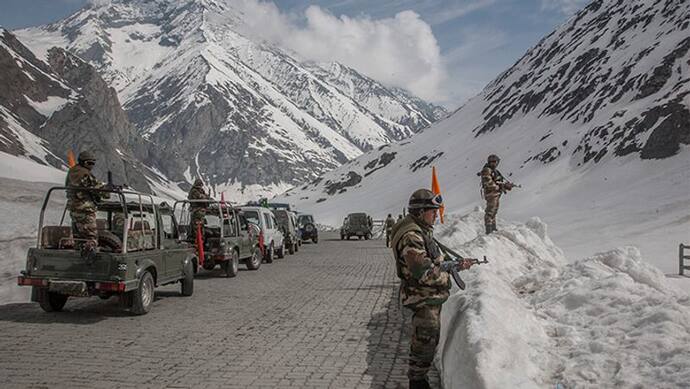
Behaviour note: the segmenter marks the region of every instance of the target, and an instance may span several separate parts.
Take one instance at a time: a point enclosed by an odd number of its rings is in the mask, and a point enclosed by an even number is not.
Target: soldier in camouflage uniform
[[[67,208],[69,209],[72,222],[72,227],[76,238],[84,240],[81,246],[82,252],[86,257],[93,253],[98,245],[98,233],[96,221],[97,202],[104,198],[108,198],[108,193],[94,192],[70,189],[67,189]],[[66,179],[65,186],[75,188],[73,187],[91,188],[100,189],[106,187],[103,183],[97,180],[91,172],[95,165],[96,159],[94,155],[87,151],[79,153],[78,160],[78,164],[69,169]]]
[[[433,361],[440,334],[440,321],[441,307],[448,297],[451,284],[448,265],[455,266],[459,270],[468,268],[472,264],[443,261],[444,257],[433,238],[433,225],[437,216],[437,211],[442,203],[442,198],[426,189],[419,189],[412,194],[409,201],[409,214],[392,228],[392,246],[398,276],[401,280],[401,298],[404,306],[412,310],[412,338],[410,344],[410,352],[408,374],[411,388],[429,388],[427,374]]]
[[[203,225],[206,213],[208,208],[208,204],[204,202],[190,202],[191,219],[193,227],[196,223],[201,223],[203,227]],[[210,196],[206,193],[203,187],[203,183],[201,179],[197,178],[194,183],[188,195],[188,200],[210,200]]]
[[[494,155],[490,155],[480,174],[481,178],[482,190],[483,196],[486,201],[485,216],[485,222],[486,234],[496,231],[496,217],[499,206],[500,196],[513,188],[513,184],[505,180],[504,176],[496,169],[500,161],[498,156]]]
[[[386,241],[386,246],[389,247],[391,234],[392,229],[395,223],[395,220],[390,213],[388,216],[385,221],[385,225]]]

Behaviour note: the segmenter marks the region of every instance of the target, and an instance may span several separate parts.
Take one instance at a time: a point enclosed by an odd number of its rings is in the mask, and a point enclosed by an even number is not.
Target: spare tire
[[[121,239],[115,234],[108,230],[98,230],[98,245],[101,247],[105,247],[109,248],[114,252],[122,252],[123,247]]]

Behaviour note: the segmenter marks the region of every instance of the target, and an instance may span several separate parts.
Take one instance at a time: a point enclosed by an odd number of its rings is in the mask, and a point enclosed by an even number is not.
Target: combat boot
[[[496,224],[494,224],[496,223],[492,224],[492,232],[496,232],[497,230]]]
[[[486,224],[485,227],[486,234],[489,235],[492,231],[492,225],[490,224]]]
[[[409,383],[409,389],[430,389],[430,386],[426,378],[421,380],[410,380]]]

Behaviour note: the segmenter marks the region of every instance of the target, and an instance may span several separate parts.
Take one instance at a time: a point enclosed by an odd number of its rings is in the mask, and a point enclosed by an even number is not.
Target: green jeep
[[[55,187],[48,191],[40,213],[37,247],[29,249],[26,266],[18,278],[19,286],[32,286],[32,301],[37,301],[45,312],[61,311],[69,297],[86,297],[96,295],[104,299],[114,296],[119,297],[121,307],[135,314],[144,314],[149,311],[154,300],[154,287],[180,282],[182,296],[192,296],[194,281],[193,273],[194,250],[188,243],[178,240],[177,225],[172,209],[165,203],[155,204],[152,196],[127,190],[79,189],[98,197],[106,192],[110,198],[99,202],[97,215],[98,245],[95,252],[85,256],[79,249],[81,239],[73,237],[73,227],[64,225],[67,208],[58,213],[47,207],[56,205],[55,195],[51,200],[51,194],[62,193],[71,188]],[[59,222],[52,224],[46,222],[46,218],[56,218],[60,213]]]
[[[227,202],[220,202],[213,200],[185,200],[176,202],[173,207],[175,215],[179,216],[180,222],[179,231],[186,241],[194,245],[199,249],[199,235],[201,236],[203,245],[204,259],[201,265],[194,261],[194,272],[196,273],[199,265],[206,270],[211,272],[218,264],[227,277],[235,277],[238,273],[239,262],[243,261],[249,270],[258,270],[262,262],[262,255],[259,245],[259,231],[248,222],[240,211]],[[205,208],[203,226],[192,226],[192,213],[195,206]],[[200,258],[198,251],[196,258]]]
[[[367,240],[371,239],[372,235],[373,222],[372,218],[365,213],[350,213],[344,220],[340,232],[341,240],[348,239],[348,240],[353,236],[357,236],[361,239],[363,238]]]

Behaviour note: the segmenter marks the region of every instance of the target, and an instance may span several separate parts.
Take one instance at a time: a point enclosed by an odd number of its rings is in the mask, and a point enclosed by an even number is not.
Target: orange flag
[[[435,167],[434,165],[432,168],[432,187],[431,189],[434,194],[441,194],[440,186],[438,180]],[[441,223],[443,224],[444,222],[444,213],[445,207],[442,205],[439,210],[439,214]]]
[[[68,166],[71,168],[75,166],[76,164],[76,162],[74,154],[72,150],[68,150],[67,154],[67,158]]]

